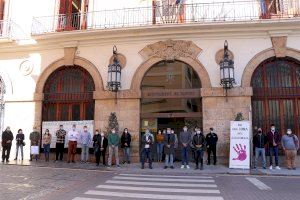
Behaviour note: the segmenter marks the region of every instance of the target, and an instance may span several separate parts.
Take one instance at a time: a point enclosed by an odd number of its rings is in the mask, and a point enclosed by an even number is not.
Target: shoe
[[[266,169],[266,167],[263,167],[263,169]]]
[[[200,168],[197,166],[196,165],[195,170],[198,170]]]
[[[282,169],[278,166],[276,166],[276,169],[278,170]]]
[[[128,161],[128,165],[129,164],[132,162]]]
[[[185,168],[190,169],[190,166],[188,165],[185,166],[187,167]]]
[[[216,163],[212,164],[215,165],[216,165]]]
[[[144,166],[141,166],[141,169],[144,169]]]
[[[98,162],[96,165],[97,166],[99,166]]]
[[[117,165],[117,168],[120,168],[120,165]]]
[[[254,170],[258,169],[256,168],[258,167],[253,167]]]
[[[184,165],[181,165],[181,169],[184,169]]]
[[[153,167],[151,166],[149,166],[149,169],[153,169]]]
[[[268,168],[271,170],[274,168],[271,166]]]
[[[295,168],[291,168],[294,170],[296,170],[296,167],[293,167]]]
[[[4,160],[1,161],[4,162]]]
[[[107,168],[111,168],[111,165],[108,165]]]
[[[200,170],[203,170],[203,165],[201,165]]]
[[[17,158],[13,159],[16,160],[17,160]]]
[[[31,161],[32,161],[32,159],[28,160]]]
[[[169,167],[172,169],[174,169],[174,166]]]
[[[70,163],[70,161],[67,161],[67,163]]]
[[[210,165],[210,163],[207,163],[207,165]]]
[[[6,160],[6,163],[10,162],[8,161],[10,160]]]
[[[292,168],[287,168],[288,170],[292,170]]]
[[[72,161],[72,163],[75,163],[75,161]]]
[[[164,166],[164,169],[167,169],[168,167],[169,166]]]

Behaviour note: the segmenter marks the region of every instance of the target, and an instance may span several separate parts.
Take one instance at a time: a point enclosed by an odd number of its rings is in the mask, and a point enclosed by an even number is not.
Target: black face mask
[[[258,131],[258,133],[262,133],[262,131]]]

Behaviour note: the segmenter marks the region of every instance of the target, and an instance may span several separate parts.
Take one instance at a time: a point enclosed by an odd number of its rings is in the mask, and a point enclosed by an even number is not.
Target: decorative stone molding
[[[274,51],[275,51],[275,56],[281,58],[279,57],[284,57],[286,56],[286,52],[287,46],[286,48],[287,40],[287,36],[281,36],[279,37],[271,37],[271,39]]]
[[[168,40],[164,41],[160,41],[153,44],[151,44],[142,49],[139,53],[144,59],[145,60],[147,60],[152,57],[159,58],[162,60],[171,61],[176,59],[180,59],[182,57],[188,57],[193,59],[197,59],[197,57],[202,50],[201,48],[200,48],[192,42],[191,41],[179,40]]]
[[[268,49],[267,49],[255,55],[248,63],[245,68],[243,73],[241,82],[242,87],[251,87],[251,81],[252,75],[257,67],[264,61],[270,58],[275,57],[275,50],[272,48]],[[296,59],[296,60],[300,61],[300,51],[290,48],[286,48],[286,56],[292,58]]]
[[[201,96],[204,97],[225,97],[226,95],[226,93],[222,87],[213,87],[209,88],[201,88]],[[228,92],[227,95],[229,97],[237,97],[248,96],[252,96],[253,94],[252,87],[235,87],[227,91]]]
[[[219,49],[221,50],[218,50],[215,56],[215,60],[218,65],[219,65],[222,60],[223,60],[224,54],[224,49]],[[229,54],[229,58],[233,60],[234,60],[234,54],[229,50],[228,49]]]
[[[66,66],[70,66],[74,65],[75,54],[77,49],[77,47],[65,47],[64,50],[64,65]]]
[[[117,56],[122,69],[126,66],[127,59],[126,58],[123,54],[119,53],[117,53]],[[109,64],[112,64],[113,62],[113,58],[115,57],[111,56],[109,62]]]
[[[20,71],[22,75],[27,76],[31,74],[33,70],[34,66],[33,62],[29,60],[27,60],[23,61],[20,65],[19,70]]]

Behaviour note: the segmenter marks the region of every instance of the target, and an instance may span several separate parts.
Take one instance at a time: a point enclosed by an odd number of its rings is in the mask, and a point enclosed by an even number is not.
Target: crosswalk
[[[115,176],[108,180],[103,184],[99,185],[93,189],[86,192],[79,197],[74,198],[73,200],[105,200],[122,199],[126,200],[139,199],[184,200],[224,200],[212,176],[199,176],[201,175],[193,176],[158,175],[140,174],[127,174],[123,173]]]

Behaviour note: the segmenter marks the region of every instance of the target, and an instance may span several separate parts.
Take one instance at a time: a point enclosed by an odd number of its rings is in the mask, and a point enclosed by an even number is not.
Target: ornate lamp
[[[112,63],[108,65],[108,77],[107,86],[108,90],[114,92],[118,92],[118,91],[121,87],[121,66],[118,59],[117,47],[115,45],[113,48],[113,61]]]
[[[229,55],[228,44],[227,39],[224,44],[224,55],[223,59],[220,63],[220,83],[226,91],[227,93],[227,90],[233,88],[233,84],[235,84],[234,71],[234,62],[231,58],[230,60]]]

